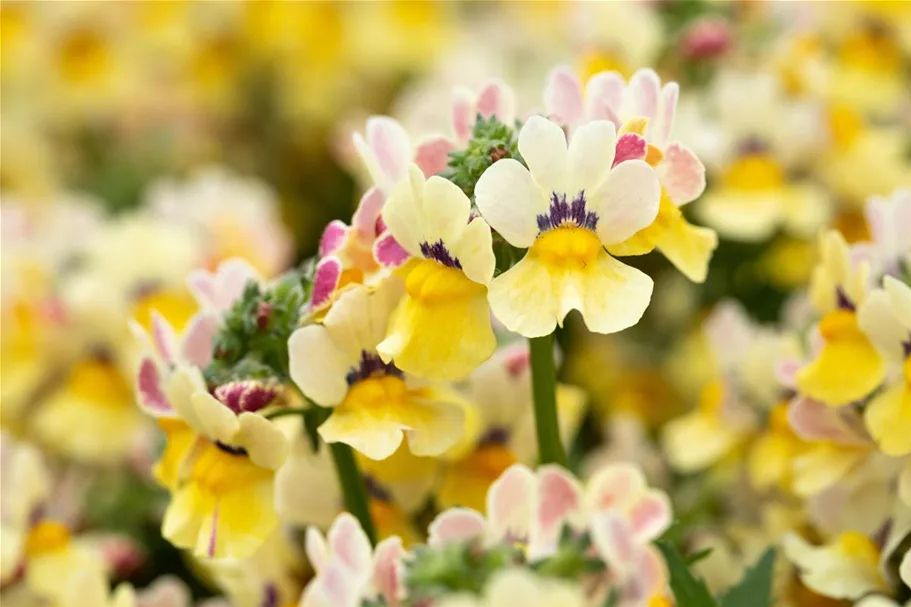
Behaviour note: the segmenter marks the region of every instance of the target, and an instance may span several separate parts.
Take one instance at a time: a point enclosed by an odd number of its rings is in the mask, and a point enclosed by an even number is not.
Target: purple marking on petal
[[[539,214],[536,219],[540,232],[567,225],[573,225],[593,230],[597,227],[598,215],[592,211],[587,211],[584,191],[580,191],[570,204],[565,193],[560,195],[555,192],[551,194],[551,201],[548,214]]]
[[[161,388],[161,382],[158,370],[154,362],[148,358],[144,358],[140,364],[137,381],[139,397],[139,403],[141,407],[153,415],[158,415],[171,413],[172,409],[164,393]]]
[[[902,342],[903,354],[905,358],[911,357],[911,335],[910,333],[907,341]]]
[[[278,391],[276,387],[256,380],[244,380],[232,382],[218,386],[214,391],[214,396],[235,413],[248,412],[255,412],[269,405],[275,398]]]
[[[441,239],[433,243],[424,242],[420,244],[420,249],[422,254],[425,258],[432,259],[448,267],[462,269],[461,263],[457,258],[452,256],[448,249]]]
[[[334,220],[327,225],[322,234],[319,245],[319,253],[321,257],[328,255],[336,251],[344,245],[348,232],[348,226],[344,223],[338,220]]]
[[[836,291],[837,307],[840,309],[853,311],[856,309],[854,303],[847,295],[841,287],[837,287]]]
[[[215,446],[223,452],[227,453],[231,455],[240,456],[248,456],[248,452],[245,448],[229,445],[220,441],[216,441]]]
[[[638,134],[634,133],[625,133],[618,138],[615,147],[615,155],[612,167],[620,163],[628,160],[639,159],[645,159],[648,147],[646,140]]]
[[[216,549],[216,541],[219,509],[217,504],[213,513],[212,525],[207,549],[207,553],[210,558],[214,558]]]
[[[496,445],[505,445],[509,439],[509,430],[503,427],[491,427],[486,433],[482,435],[478,442],[479,446]]]
[[[385,502],[392,502],[392,497],[389,491],[383,486],[370,474],[364,474],[364,480],[366,489],[369,496],[374,499]]]
[[[383,362],[379,355],[362,351],[360,360],[356,368],[351,368],[346,377],[346,381],[350,385],[372,376],[383,375],[391,375],[401,377],[403,372],[395,366],[393,362],[387,363]]]
[[[381,265],[388,268],[400,267],[410,256],[408,252],[395,240],[391,233],[386,233],[378,238],[374,244],[374,256],[377,262]]]
[[[331,299],[332,294],[336,289],[338,285],[342,270],[342,265],[340,260],[334,257],[327,257],[318,262],[315,270],[311,304],[313,308],[318,308],[328,303]]]
[[[265,585],[263,600],[260,607],[279,607],[280,596],[276,584],[269,582]]]

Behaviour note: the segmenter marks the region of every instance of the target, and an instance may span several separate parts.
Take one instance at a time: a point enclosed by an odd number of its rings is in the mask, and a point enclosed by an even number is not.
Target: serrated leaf
[[[730,589],[720,602],[721,607],[772,607],[774,600],[772,594],[772,588],[775,557],[775,549],[769,548],[754,566],[748,569],[739,583]]]
[[[663,555],[667,564],[670,575],[670,585],[676,600],[677,607],[718,607],[718,603],[710,593],[705,583],[701,578],[697,578],[690,570],[685,560],[676,547],[665,541],[658,540],[657,544]]]

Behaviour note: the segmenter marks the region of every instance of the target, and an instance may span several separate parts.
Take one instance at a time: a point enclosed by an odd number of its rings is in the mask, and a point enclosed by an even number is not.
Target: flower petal
[[[705,168],[693,152],[681,144],[676,142],[669,145],[664,152],[664,157],[657,169],[660,181],[671,200],[676,206],[681,206],[698,198],[706,188],[705,174]]]
[[[155,417],[176,415],[161,387],[161,377],[157,366],[151,358],[146,357],[141,360],[137,376],[137,402],[141,409],[148,414]]]
[[[296,330],[290,338],[288,343],[290,375],[292,379],[306,396],[321,406],[332,406],[341,402],[349,388],[346,379],[349,368],[349,362],[342,352],[335,346],[326,327],[317,325],[311,325]]]
[[[396,268],[401,266],[410,258],[410,254],[401,246],[391,233],[387,232],[374,241],[373,248],[373,255],[377,262],[384,267],[389,268]]]
[[[266,418],[261,415],[250,412],[243,412],[238,416],[239,428],[235,442],[246,449],[252,461],[259,466],[274,470],[279,468],[287,459],[289,447],[285,434]]]
[[[613,167],[622,162],[630,160],[644,160],[648,149],[648,145],[645,139],[637,133],[624,133],[617,139],[615,155],[612,164]]]
[[[609,178],[610,168],[614,162],[615,152],[618,142],[614,125],[610,122],[601,120],[592,122],[578,128],[573,135],[568,151],[568,161],[570,176],[568,194],[574,195],[581,191],[590,192],[595,191]]]
[[[486,512],[490,530],[495,540],[524,540],[529,537],[533,518],[533,511],[537,490],[537,480],[533,472],[526,465],[514,464],[501,475],[491,486],[487,496]]]
[[[475,510],[464,508],[451,508],[439,514],[428,527],[428,546],[435,548],[439,548],[448,543],[455,542],[462,542],[477,538],[482,538],[486,532],[487,524],[483,516]]]
[[[656,539],[669,528],[673,520],[672,508],[668,497],[663,491],[651,490],[633,506],[629,513],[631,524],[637,539],[640,543],[647,543]]]
[[[560,124],[572,127],[583,119],[583,111],[582,86],[570,69],[564,66],[559,66],[551,71],[547,79],[544,92],[544,103],[547,114]]]
[[[421,169],[425,177],[430,177],[438,174],[442,172],[447,168],[449,157],[449,153],[456,149],[455,144],[449,138],[441,136],[434,136],[426,139],[420,142],[417,147],[414,159],[414,163]]]
[[[559,536],[565,524],[577,525],[583,522],[579,519],[583,514],[583,492],[577,480],[558,466],[543,466],[538,471],[538,497],[534,512],[535,519],[529,552],[529,558],[538,558],[554,553]]]
[[[527,254],[516,265],[492,280],[487,294],[491,310],[498,320],[509,330],[527,337],[538,337],[551,334],[562,319],[560,315],[560,284],[551,274],[550,269],[536,256]]]
[[[414,154],[408,134],[398,121],[384,116],[374,116],[367,119],[366,132],[366,140],[375,157],[380,169],[392,185],[406,177],[408,165],[412,160]]]
[[[475,188],[475,201],[482,215],[489,225],[511,244],[520,248],[527,248],[532,245],[538,233],[536,218],[538,214],[546,213],[548,208],[548,200],[533,180],[529,171],[514,159],[503,159],[495,163],[482,174]]]
[[[605,466],[596,472],[588,482],[587,487],[587,504],[589,509],[594,512],[616,509],[624,511],[634,503],[647,488],[646,480],[641,470],[632,464],[624,463],[618,463]]]
[[[861,445],[865,443],[864,437],[848,423],[840,410],[829,407],[823,403],[804,396],[792,400],[788,407],[788,421],[790,426],[799,437],[806,441],[826,441],[846,445]]]
[[[196,391],[191,398],[193,407],[195,411],[195,425],[188,420],[189,424],[198,432],[215,440],[232,445],[237,439],[237,434],[240,429],[240,422],[234,412],[206,391]]]
[[[586,112],[587,117],[592,120],[609,120],[619,129],[622,124],[619,115],[621,110],[626,83],[623,77],[619,73],[606,71],[594,75],[587,81],[585,94]]]
[[[475,94],[473,92],[463,87],[456,87],[453,93],[451,110],[452,128],[457,140],[463,144],[467,144],[471,137],[477,111]]]
[[[418,456],[437,456],[443,453],[455,444],[461,438],[464,431],[465,419],[463,408],[451,403],[431,400],[419,400],[415,399],[406,410],[402,411],[402,421],[408,428],[406,434],[411,452]]]
[[[373,586],[388,605],[397,605],[404,590],[404,584],[402,568],[402,561],[408,553],[404,549],[401,538],[394,536],[382,540],[375,549],[373,569]]]
[[[515,120],[516,112],[516,97],[511,87],[500,79],[493,79],[482,88],[477,97],[477,112],[486,118],[494,116],[502,123],[509,125]]]
[[[496,260],[493,250],[491,229],[484,219],[477,217],[470,221],[468,225],[462,232],[458,240],[452,245],[453,253],[460,261],[463,271],[467,277],[475,282],[486,285],[490,283],[495,269]]]
[[[597,191],[593,191],[589,199],[590,208],[598,214],[597,232],[600,239],[606,245],[622,242],[654,221],[658,213],[661,190],[656,173],[647,163],[639,160],[629,160],[614,167],[605,183]]]
[[[445,245],[450,246],[454,245],[467,224],[470,216],[471,204],[468,198],[462,190],[452,182],[447,179],[437,176],[431,176],[423,186],[423,197],[419,205],[423,213],[422,241],[432,243],[442,240]]]
[[[648,131],[649,139],[657,145],[662,146],[668,139],[673,128],[679,94],[679,85],[675,82],[669,82],[662,88],[658,105],[658,110],[654,119],[650,123]]]
[[[341,512],[333,523],[327,535],[327,543],[331,560],[338,559],[352,575],[355,579],[368,576],[372,564],[371,545],[369,539],[356,518],[348,512]]]
[[[646,68],[637,71],[630,79],[627,93],[630,105],[629,110],[631,115],[639,116],[653,119],[657,116],[660,90],[660,78],[652,69]]]
[[[331,302],[332,295],[338,287],[342,271],[342,263],[337,257],[331,256],[320,260],[315,267],[311,300],[311,308],[318,309]]]
[[[382,218],[389,232],[394,236],[401,246],[413,256],[421,256],[420,244],[425,240],[426,221],[424,215],[424,204],[423,200],[425,179],[419,167],[412,165],[408,170],[408,180],[399,182],[392,191],[383,209]]]
[[[399,420],[380,417],[362,408],[353,409],[344,407],[337,407],[328,420],[318,428],[318,433],[326,443],[343,442],[371,459],[382,460],[392,455],[403,441],[403,428]]]
[[[320,257],[331,254],[343,247],[348,236],[349,228],[345,223],[339,220],[332,220],[324,229],[320,239],[318,248]]]
[[[219,320],[214,314],[202,312],[192,318],[184,334],[181,352],[184,359],[191,364],[203,368],[211,362],[213,351],[213,343],[219,327]]]
[[[901,456],[911,452],[911,388],[903,381],[898,381],[884,391],[879,393],[868,403],[864,413],[864,420],[870,433],[876,441],[883,453],[890,456]]]
[[[518,143],[519,151],[524,159],[535,182],[548,198],[551,192],[561,193],[567,192],[567,146],[565,133],[559,125],[541,116],[532,116],[520,130]]]

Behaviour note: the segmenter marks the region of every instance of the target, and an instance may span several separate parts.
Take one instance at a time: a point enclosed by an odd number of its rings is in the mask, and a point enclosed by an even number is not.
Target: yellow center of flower
[[[596,234],[591,230],[579,227],[559,227],[545,232],[539,236],[530,249],[529,254],[535,256],[547,265],[554,268],[573,269],[581,269],[594,262],[597,257],[602,250],[603,246]]]
[[[857,532],[845,532],[838,539],[838,545],[840,550],[846,555],[856,560],[875,568],[877,567],[880,559],[880,552],[875,543],[866,536]]]
[[[148,331],[151,326],[151,314],[153,310],[157,312],[171,324],[177,332],[184,329],[199,307],[187,289],[156,289],[151,292],[139,298],[134,305],[132,317]]]
[[[75,84],[83,84],[96,81],[107,71],[110,60],[110,54],[106,42],[98,32],[90,30],[80,30],[74,32],[65,39],[60,47],[58,60],[61,73],[66,80]]]
[[[782,403],[775,406],[770,413],[769,418],[769,425],[770,429],[773,434],[788,435],[792,433],[788,417],[788,403]]]
[[[592,76],[604,71],[615,71],[626,77],[630,76],[627,64],[619,54],[604,50],[589,50],[583,54],[580,64],[583,82]]]
[[[895,74],[902,66],[902,56],[900,48],[891,38],[875,31],[864,31],[846,39],[841,49],[840,57],[844,64],[857,69],[888,74]]]
[[[711,417],[715,417],[720,415],[724,399],[724,386],[722,381],[718,380],[713,380],[702,389],[698,405],[698,409],[701,414]]]
[[[408,295],[417,301],[430,305],[437,303],[446,303],[456,299],[466,299],[480,295],[484,295],[486,287],[467,278],[461,270],[446,266],[433,260],[426,259],[416,262],[405,280],[405,288]]]
[[[855,313],[849,310],[836,310],[825,315],[821,320],[819,324],[819,331],[823,338],[827,341],[845,340],[865,338],[858,325]]]
[[[251,486],[267,479],[272,475],[273,471],[257,466],[246,455],[229,453],[210,442],[201,450],[192,467],[189,480],[212,495],[223,495],[239,488]]]
[[[25,549],[27,556],[34,556],[54,552],[64,549],[68,544],[70,540],[70,532],[67,526],[59,522],[51,520],[44,520],[35,525],[30,531],[26,540]]]
[[[838,105],[829,112],[829,126],[832,137],[837,147],[844,149],[852,145],[860,136],[863,129],[863,120],[859,113],[844,105]]]
[[[723,182],[726,187],[743,191],[760,191],[781,187],[785,180],[783,168],[770,156],[762,154],[747,154],[732,163],[723,177]]]
[[[350,407],[383,408],[400,404],[405,405],[409,398],[407,388],[403,379],[395,375],[372,376],[354,384],[349,390],[343,402],[343,406]]]
[[[132,390],[117,367],[112,362],[96,359],[88,359],[78,363],[71,369],[67,381],[67,390],[75,397],[91,401],[97,404],[115,407],[132,406]]]

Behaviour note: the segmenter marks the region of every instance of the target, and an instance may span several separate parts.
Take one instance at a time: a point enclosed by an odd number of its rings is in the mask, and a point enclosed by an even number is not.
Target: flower
[[[478,115],[484,118],[495,116],[503,124],[511,125],[516,120],[516,94],[504,81],[497,79],[492,79],[484,84],[477,94],[470,90],[459,86],[453,91],[452,112],[452,127],[457,143],[463,147],[467,145],[471,138],[474,125]]]
[[[617,140],[614,126],[606,121],[597,121],[578,128],[568,148],[562,128],[547,119],[535,115],[526,122],[519,135],[519,149],[530,169],[513,159],[503,159],[493,164],[481,177],[475,189],[477,205],[482,215],[509,244],[529,250],[520,262],[493,280],[488,296],[493,314],[510,330],[531,338],[550,334],[572,309],[578,309],[590,331],[613,333],[637,324],[649,303],[653,284],[648,276],[611,258],[603,247],[622,242],[653,221],[658,211],[660,187],[655,171],[642,160],[627,160],[612,167]]]
[[[10,581],[22,561],[33,515],[48,496],[50,489],[48,474],[39,450],[28,443],[19,441],[3,430],[0,434],[0,462],[3,472],[0,482],[0,530],[3,540],[0,544],[0,582],[5,584]]]
[[[662,193],[657,216],[651,224],[623,242],[614,244],[608,248],[615,255],[636,255],[646,253],[656,247],[689,278],[696,282],[704,282],[711,253],[717,245],[717,235],[711,230],[690,225],[678,209],[700,196],[705,188],[705,168],[689,148],[671,138],[679,88],[674,81],[662,87],[659,77],[650,69],[640,69],[627,82],[617,72],[601,72],[589,78],[583,95],[581,84],[567,68],[558,68],[550,73],[544,95],[548,113],[574,129],[591,120],[606,119],[612,122],[620,134],[617,144],[618,154],[642,144],[635,134],[644,137],[649,146],[642,158],[656,169],[662,186]],[[613,163],[621,161],[618,155]]]
[[[911,267],[911,236],[904,226],[911,225],[911,189],[898,189],[889,197],[872,196],[867,202],[864,215],[872,237],[872,242],[855,244],[853,248],[854,252],[870,260],[871,266],[885,273],[899,276],[902,262],[907,267]]]
[[[496,346],[487,301],[487,287],[493,275],[495,264],[490,227],[483,219],[471,216],[471,204],[464,192],[451,182],[435,175],[425,181],[419,169],[412,164],[408,179],[396,186],[382,213],[390,233],[413,258],[401,270],[405,283],[405,295],[392,316],[386,338],[375,347],[383,361],[420,377],[437,380],[462,378],[492,354]]]
[[[389,316],[400,298],[401,288],[396,279],[390,279],[374,290],[359,285],[347,290],[330,310],[322,324],[313,324],[296,330],[289,340],[290,371],[292,379],[307,397],[320,406],[333,408],[332,415],[319,428],[319,435],[327,442],[345,442],[372,459],[383,459],[393,454],[406,435],[411,451],[420,455],[437,455],[459,440],[463,427],[463,413],[458,406],[445,400],[445,396],[433,388],[417,385],[407,378],[394,362],[383,362],[376,349],[386,333]]]
[[[887,383],[883,391],[875,395],[867,405],[864,414],[865,425],[886,455],[903,455],[911,453],[911,287],[890,276],[886,276],[883,281],[883,288],[873,290],[862,303],[857,313],[858,326],[879,350],[883,357],[902,370],[895,381]]]
[[[583,607],[588,604],[582,585],[563,580],[541,577],[528,570],[516,568],[498,571],[486,585],[482,598],[469,595],[457,595],[445,598],[439,603],[439,607],[508,607],[519,604],[528,607],[549,607],[557,605],[561,607]]]
[[[857,599],[870,592],[885,589],[885,584],[879,571],[880,552],[875,543],[865,536],[854,531],[843,534],[832,542],[816,548],[794,533],[785,537],[783,545],[785,554],[798,568],[801,582],[815,592],[828,597],[839,599]]]

